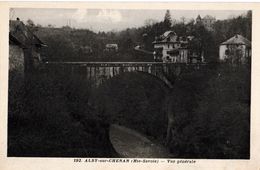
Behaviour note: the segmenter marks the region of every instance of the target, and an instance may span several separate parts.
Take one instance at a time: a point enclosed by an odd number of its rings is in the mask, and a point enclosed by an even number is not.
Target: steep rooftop
[[[242,36],[238,34],[236,34],[236,35],[232,37],[226,41],[220,44],[223,45],[230,45],[234,44],[241,45],[251,46],[251,42],[249,40]]]
[[[29,28],[27,28],[25,24],[21,21],[19,20],[10,20],[9,23],[9,34],[18,41],[25,46],[35,45],[38,46],[46,46],[38,37],[31,32]]]

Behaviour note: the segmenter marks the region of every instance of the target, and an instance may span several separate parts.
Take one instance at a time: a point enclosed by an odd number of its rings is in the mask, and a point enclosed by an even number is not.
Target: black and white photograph
[[[8,92],[7,149],[7,157],[90,158],[147,158],[180,159],[250,159],[251,76],[252,42],[252,14],[255,12],[250,9],[243,10],[230,8],[229,10],[207,10],[191,9],[187,10],[167,8],[163,9],[141,9],[89,8],[82,6],[82,8],[9,8],[9,47]]]

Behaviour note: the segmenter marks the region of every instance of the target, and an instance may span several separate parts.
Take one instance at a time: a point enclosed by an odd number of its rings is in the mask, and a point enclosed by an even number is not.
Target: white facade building
[[[155,55],[164,62],[185,63],[189,62],[188,61],[188,54],[187,43],[188,43],[185,37],[178,37],[175,32],[171,31],[166,31],[165,33],[158,38],[153,42],[155,51]]]
[[[244,37],[240,35],[236,34],[236,35],[226,41],[222,43],[221,44],[219,48],[219,60],[223,62],[240,63],[246,63],[250,60],[251,56],[251,42]]]

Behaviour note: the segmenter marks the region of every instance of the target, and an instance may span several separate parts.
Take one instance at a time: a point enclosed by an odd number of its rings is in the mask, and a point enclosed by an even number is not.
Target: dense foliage
[[[95,111],[92,107],[87,104],[90,94],[88,82],[79,77],[68,77],[68,75],[39,74],[33,75],[28,79],[24,83],[15,78],[13,73],[10,73],[9,103],[8,130],[8,156],[27,156],[42,157],[46,156],[63,157],[110,157],[117,156],[109,140],[108,132],[109,126],[108,122],[104,121]]]
[[[215,70],[208,70],[202,73],[195,73],[186,75],[180,80],[176,84],[171,97],[174,102],[175,112],[176,122],[174,130],[175,134],[170,145],[169,144],[170,149],[180,157],[213,158],[249,158],[250,120],[250,68],[246,66],[240,67],[233,67],[226,65],[224,65]]]

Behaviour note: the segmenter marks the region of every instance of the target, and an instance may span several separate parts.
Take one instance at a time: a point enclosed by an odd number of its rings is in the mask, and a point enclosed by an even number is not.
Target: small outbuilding
[[[118,44],[106,44],[105,49],[106,52],[117,52],[118,50]]]
[[[220,44],[219,51],[219,57],[220,61],[224,62],[228,62],[234,64],[244,64],[250,62],[251,56],[251,43],[249,40],[242,36],[238,34],[237,34],[226,41]]]
[[[40,62],[41,61],[40,50],[42,47],[46,46],[28,27],[21,21],[20,21],[18,17],[17,20],[10,20],[9,23],[9,70],[12,71],[17,71],[22,73],[23,75],[23,72],[31,72]]]

